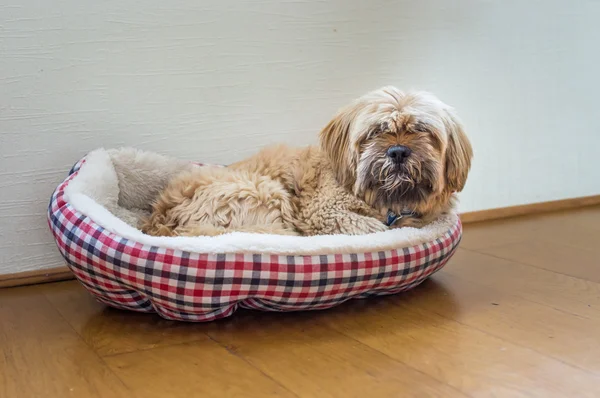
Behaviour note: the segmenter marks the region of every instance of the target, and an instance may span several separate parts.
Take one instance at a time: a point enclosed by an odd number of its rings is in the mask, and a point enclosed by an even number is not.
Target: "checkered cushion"
[[[101,302],[116,308],[145,312],[155,312],[167,319],[190,321],[209,321],[230,316],[240,307],[273,311],[288,311],[331,308],[349,299],[398,293],[416,286],[445,265],[457,248],[462,232],[460,221],[434,241],[415,246],[374,252],[328,255],[278,255],[225,253],[203,254],[141,244],[109,232],[75,209],[64,198],[64,189],[82,166],[83,160],[74,166],[66,180],[58,186],[51,199],[48,212],[49,225],[59,250],[79,282]]]

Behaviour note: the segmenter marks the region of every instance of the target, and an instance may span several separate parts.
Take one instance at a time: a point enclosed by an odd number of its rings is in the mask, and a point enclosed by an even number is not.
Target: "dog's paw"
[[[389,227],[380,221],[374,218],[370,217],[365,217],[364,224],[364,228],[366,232],[366,233],[370,233],[383,232],[389,230]]]
[[[374,218],[366,216],[361,216],[356,214],[352,214],[352,216],[345,218],[343,222],[338,221],[340,229],[343,234],[355,235],[360,235],[380,232],[387,231],[389,228],[384,224],[380,221]]]

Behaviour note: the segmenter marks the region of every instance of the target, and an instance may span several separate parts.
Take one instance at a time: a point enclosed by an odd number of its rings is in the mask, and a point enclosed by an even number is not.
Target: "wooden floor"
[[[173,323],[154,316],[115,311],[98,304],[75,282],[68,282],[0,290],[0,398],[129,397],[343,397],[600,397],[600,206],[576,211],[466,226],[462,246],[446,268],[412,292],[384,298],[353,301],[328,311],[288,314],[241,311],[228,320],[205,324]]]

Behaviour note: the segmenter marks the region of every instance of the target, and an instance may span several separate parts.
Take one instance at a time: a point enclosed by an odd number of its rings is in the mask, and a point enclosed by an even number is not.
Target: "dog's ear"
[[[330,162],[339,183],[345,186],[350,186],[355,182],[356,165],[356,161],[352,155],[352,148],[350,148],[350,129],[354,115],[351,109],[347,108],[340,111],[325,127],[320,133],[320,141],[321,147],[327,156]]]
[[[460,192],[464,188],[471,165],[471,160],[473,156],[473,152],[471,144],[464,130],[462,123],[454,113],[452,109],[445,110],[446,115],[444,122],[448,135],[448,144],[445,156],[446,157],[445,170],[447,189],[452,192]]]

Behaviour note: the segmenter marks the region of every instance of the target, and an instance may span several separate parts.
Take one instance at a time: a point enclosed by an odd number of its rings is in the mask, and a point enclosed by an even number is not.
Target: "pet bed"
[[[405,228],[361,236],[323,236],[307,237],[236,233],[212,237],[155,237],[144,234],[137,227],[141,217],[149,213],[149,205],[171,177],[186,169],[205,166],[135,149],[94,150],[77,163],[53,194],[48,211],[49,224],[60,252],[78,281],[99,301],[115,308],[145,312],[155,312],[166,319],[192,321],[209,321],[230,316],[239,308],[279,311],[312,310],[332,307],[352,298],[392,294],[415,287],[446,264],[458,246],[463,231],[457,214],[450,214],[421,229]]]

